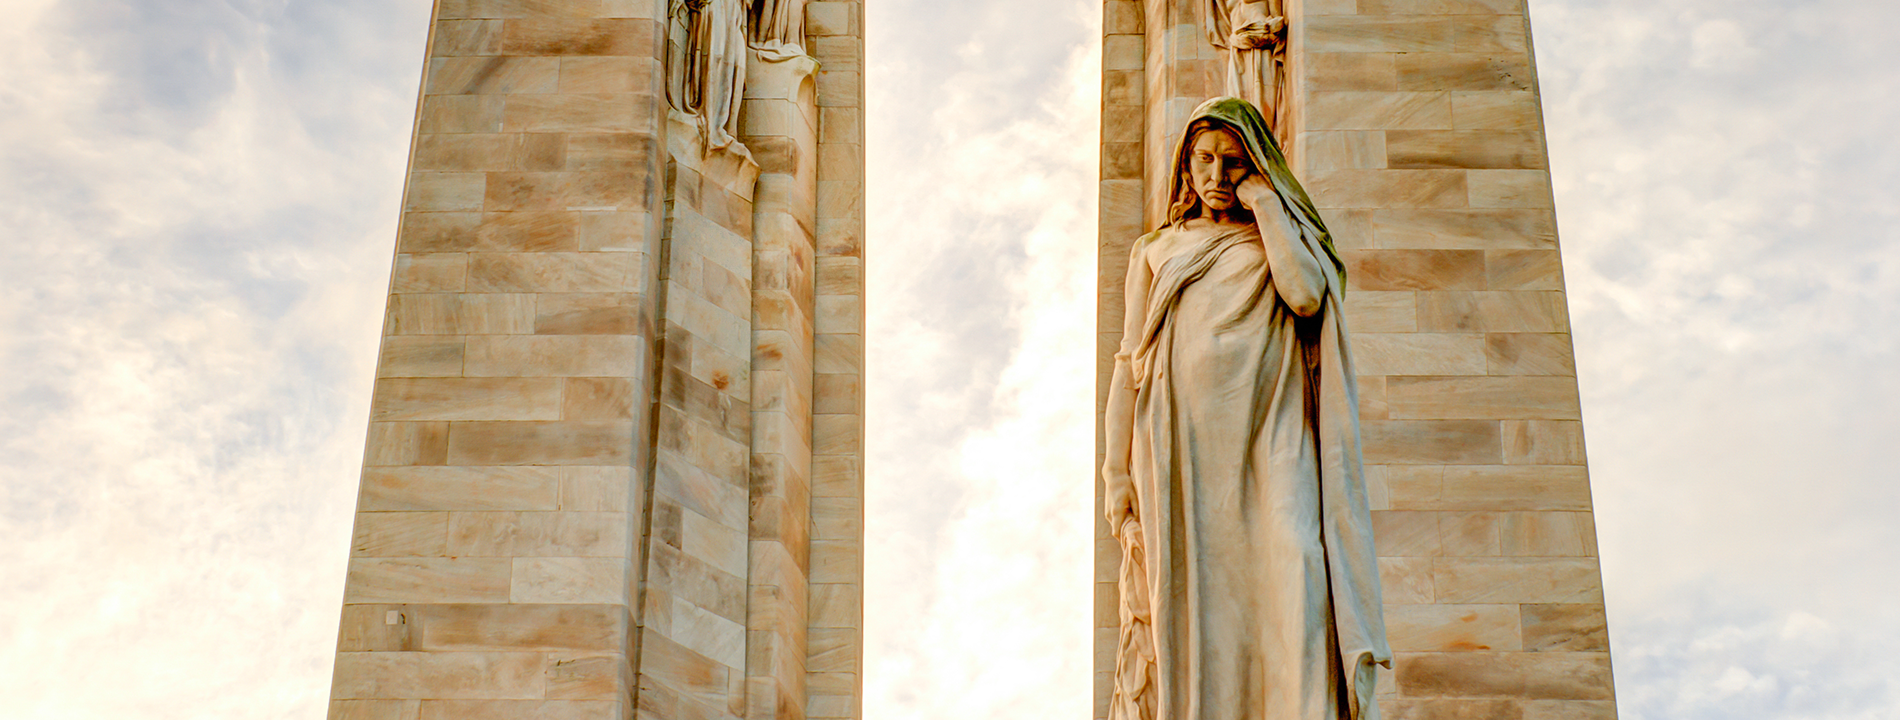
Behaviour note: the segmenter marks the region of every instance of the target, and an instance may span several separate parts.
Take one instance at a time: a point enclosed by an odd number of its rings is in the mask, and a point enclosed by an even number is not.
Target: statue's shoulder
[[[1131,247],[1131,257],[1139,257],[1150,247],[1163,241],[1176,231],[1170,226],[1163,227],[1138,237]]]

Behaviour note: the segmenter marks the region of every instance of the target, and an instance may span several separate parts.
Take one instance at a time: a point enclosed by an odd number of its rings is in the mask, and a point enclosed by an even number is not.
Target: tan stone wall
[[[333,689],[332,718],[392,719],[484,717],[617,718],[856,718],[859,714],[862,509],[862,24],[857,2],[811,3],[808,47],[826,66],[775,78],[762,72],[741,118],[752,153],[706,152],[699,127],[664,101],[666,32],[663,0],[438,0],[376,386]]]
[[[864,86],[864,5],[858,0],[811,2],[807,14],[808,49],[820,63],[816,101],[820,113],[818,203],[815,270],[815,332],[811,530],[810,625],[806,714],[815,720],[853,720],[862,717],[864,438],[865,279]]]
[[[1616,715],[1574,366],[1528,21],[1522,0],[1308,0],[1292,3],[1297,138],[1293,158],[1349,262],[1348,320],[1360,373],[1361,414],[1395,672],[1385,675],[1380,698],[1387,717],[1522,720],[1608,720]],[[1219,85],[1215,58],[1180,0],[1106,0],[1098,403],[1104,399],[1110,358],[1120,340],[1121,287],[1130,242],[1153,225],[1156,176],[1188,111]],[[1105,717],[1114,640],[1116,547],[1098,520],[1096,718]]]

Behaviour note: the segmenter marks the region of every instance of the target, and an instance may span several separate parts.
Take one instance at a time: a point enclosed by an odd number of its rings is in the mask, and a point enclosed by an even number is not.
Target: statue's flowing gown
[[[1154,273],[1142,335],[1126,346],[1138,380],[1130,466],[1140,515],[1128,529],[1140,535],[1124,582],[1136,584],[1150,638],[1136,639],[1152,656],[1152,717],[1161,720],[1344,720],[1373,717],[1369,687],[1354,687],[1369,656],[1387,657],[1377,617],[1376,567],[1370,567],[1370,528],[1361,485],[1356,499],[1347,488],[1329,490],[1322,464],[1342,465],[1338,437],[1322,444],[1321,415],[1338,416],[1348,395],[1324,392],[1319,350],[1336,301],[1312,319],[1296,317],[1275,290],[1257,229],[1178,234],[1173,243],[1182,247]],[[1329,540],[1340,548],[1329,558]]]

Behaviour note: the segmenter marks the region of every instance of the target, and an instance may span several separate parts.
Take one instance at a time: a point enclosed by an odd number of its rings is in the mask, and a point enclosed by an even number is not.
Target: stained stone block
[[[1488,651],[1515,652],[1523,649],[1519,605],[1479,605],[1433,604],[1396,606],[1387,612],[1387,636],[1395,652],[1465,652]]]
[[[1546,249],[1556,247],[1556,229],[1554,215],[1548,211],[1530,210],[1483,210],[1382,209],[1371,212],[1371,223],[1377,246],[1382,248],[1455,249]],[[1485,173],[1466,173],[1467,180]]]

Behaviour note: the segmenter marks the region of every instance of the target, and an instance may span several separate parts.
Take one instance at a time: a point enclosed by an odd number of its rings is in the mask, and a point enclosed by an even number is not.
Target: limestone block
[[[1552,208],[1554,204],[1548,171],[1542,170],[1482,170],[1467,173],[1471,207],[1478,208]]]
[[[1392,292],[1358,291],[1347,294],[1346,302],[1347,325],[1353,333],[1409,333],[1417,331],[1416,292]]]
[[[441,212],[472,211],[481,210],[486,189],[487,176],[481,173],[416,172],[411,174],[405,198],[405,212]]]
[[[1397,55],[1395,62],[1397,90],[1419,92],[1442,90],[1505,92],[1525,92],[1535,89],[1535,76],[1528,55],[1513,52],[1499,54],[1477,53],[1434,53]]]
[[[625,607],[608,605],[487,604],[427,604],[404,606],[404,620],[415,629],[415,649],[442,652],[497,651],[527,651],[548,652],[571,651],[609,653],[618,652],[625,646],[629,623]]]
[[[641,257],[630,253],[542,253],[481,253],[470,256],[469,286],[477,292],[607,293],[642,291]]]
[[[449,172],[500,171],[513,169],[517,139],[513,136],[497,134],[422,134],[417,136],[412,164],[412,170]]]
[[[462,20],[439,20],[435,25],[430,53],[431,57],[450,57],[495,55],[500,53],[503,22],[497,19],[466,19]]]
[[[537,653],[472,652],[467,653],[339,653],[332,697],[340,699],[377,698],[425,698],[458,699],[508,698],[537,699],[541,697],[543,685],[542,656]]]
[[[1398,684],[1404,696],[1483,697],[1512,697],[1530,699],[1570,699],[1587,700],[1608,699],[1612,696],[1608,654],[1594,653],[1434,653],[1430,654],[1402,654],[1395,664]]]
[[[362,476],[359,512],[523,510],[553,511],[557,509],[561,478],[553,468],[525,467],[369,467]]]
[[[1365,421],[1362,425],[1363,447],[1366,462],[1377,464],[1414,464],[1441,465],[1494,464],[1500,462],[1502,453],[1499,425],[1496,421],[1472,420]]]
[[[1392,720],[1523,720],[1524,712],[1522,702],[1511,700],[1479,699],[1427,699],[1387,698],[1380,701],[1381,716]],[[1388,681],[1390,673],[1381,676],[1381,681]]]
[[[1430,604],[1435,601],[1434,588],[1433,561],[1429,558],[1390,558],[1382,557],[1378,559],[1383,600],[1388,608],[1400,605],[1417,604]]]
[[[332,700],[329,705],[328,720],[420,720],[420,700]]]
[[[723,572],[703,561],[667,546],[656,544],[653,548],[650,582],[657,588],[666,591],[672,598],[681,600],[733,622],[742,624],[745,620],[748,595],[744,578]],[[671,600],[667,600],[667,617],[671,617],[673,608]]]
[[[484,558],[359,558],[350,560],[345,597],[345,603],[409,603],[454,602],[482,603],[507,602],[511,570],[508,560]]]
[[[1145,45],[1144,36],[1135,34],[1105,36],[1103,50],[1103,69],[1109,71],[1141,71],[1144,66]]]
[[[745,668],[746,629],[743,623],[719,616],[675,596],[670,619],[669,638],[684,648],[735,670]]]
[[[617,700],[629,694],[631,669],[626,656],[619,654],[579,653],[556,653],[549,655],[546,673],[546,697],[551,700]],[[604,717],[619,718],[624,717],[616,713]],[[625,608],[615,608],[624,616]]]
[[[1422,332],[1568,333],[1568,315],[1561,292],[1486,291],[1482,292],[1423,292],[1419,294],[1419,327]]]
[[[1558,700],[1554,701],[1529,701],[1522,704],[1524,709],[1524,720],[1614,720],[1617,716],[1615,702],[1610,700],[1590,701]]]
[[[1488,651],[1513,652],[1523,650],[1519,607],[1515,605],[1406,604],[1389,607],[1386,612],[1387,638],[1395,652],[1465,652]]]
[[[562,134],[530,134],[514,135],[516,141],[512,144],[509,168],[526,171],[548,171],[564,169],[565,163],[566,136]]]
[[[1487,53],[1492,54],[1527,53],[1529,49],[1529,29],[1527,18],[1520,14],[1507,15],[1469,15],[1452,18],[1455,37],[1454,51],[1460,53]]]
[[[1528,604],[1520,606],[1523,614],[1523,635],[1527,650],[1542,652],[1609,652],[1606,614],[1603,606],[1596,604]]]
[[[1367,15],[1520,15],[1525,12],[1525,0],[1357,0],[1358,14]]]
[[[512,55],[535,56],[657,56],[654,46],[658,34],[651,20],[617,18],[535,18],[510,20],[505,23],[501,52]]]
[[[629,526],[624,512],[458,512],[451,514],[447,534],[449,554],[459,557],[570,557],[625,558],[630,550]]]
[[[1497,375],[1552,375],[1575,376],[1574,357],[1569,335],[1556,333],[1494,333],[1485,336],[1485,352],[1489,374]]]
[[[748,551],[747,536],[744,529],[729,527],[690,510],[681,510],[681,551],[701,560],[714,568],[734,576],[745,577],[748,569]]]
[[[1506,421],[1503,426],[1505,460],[1506,464],[1543,465],[1582,465],[1586,462],[1581,422],[1574,421],[1530,420],[1526,421]]]
[[[1386,134],[1386,167],[1413,169],[1541,169],[1547,167],[1541,134],[1528,132],[1437,130],[1389,130]]]
[[[448,338],[432,336],[398,336],[384,338],[378,368],[380,378],[417,377],[454,377],[461,375],[464,359],[464,342],[459,338]]]
[[[1310,87],[1322,89],[1326,92],[1354,91],[1361,92],[1394,92],[1398,90],[1395,58],[1400,56],[1384,53],[1342,52],[1313,52],[1305,55],[1306,81]]]
[[[566,700],[428,700],[422,702],[420,720],[512,720],[516,718],[531,717],[541,720],[616,720],[625,717],[625,709],[620,701],[602,700],[570,701]]]
[[[419,132],[434,133],[495,133],[501,130],[506,97],[497,95],[443,96],[428,96],[423,99],[418,126]]]
[[[810,588],[810,605],[809,626],[813,628],[861,628],[863,620],[862,599],[862,590],[857,584],[812,584]]]
[[[1507,559],[1447,558],[1434,561],[1434,589],[1439,602],[1464,603],[1602,603],[1602,592],[1595,558],[1511,558]]]
[[[556,470],[559,477],[559,494],[558,509],[567,512],[627,512],[637,485],[636,472],[620,465],[599,467],[566,467]],[[637,513],[629,522],[630,527],[639,526]]]
[[[631,463],[633,451],[633,428],[630,422],[464,422],[451,424],[449,444],[449,462],[456,465],[595,465]]]
[[[1380,169],[1386,167],[1385,135],[1382,131],[1337,131],[1301,133],[1300,156],[1309,172],[1323,172],[1346,169]],[[1338,219],[1328,217],[1328,226],[1335,234],[1335,241],[1338,242]]]
[[[1427,465],[1419,467],[1387,467],[1384,478],[1392,509],[1459,511],[1588,511],[1590,504],[1587,470],[1580,466],[1544,466]]]
[[[467,342],[465,374],[471,377],[635,377],[642,373],[646,355],[644,343],[639,337],[611,335],[544,335],[540,336],[471,336]]]
[[[1430,420],[1457,419],[1577,419],[1580,413],[1575,380],[1567,377],[1520,376],[1516,377],[1399,377],[1388,380],[1387,397],[1393,419]]]
[[[1450,95],[1444,92],[1374,92],[1329,91],[1311,93],[1306,112],[1307,127],[1316,130],[1450,129],[1452,125],[1452,107]]]
[[[1443,18],[1321,15],[1310,18],[1307,24],[1307,49],[1312,52],[1412,53],[1442,53],[1456,50],[1454,22]]]
[[[392,336],[423,335],[514,334],[531,330],[534,300],[531,296],[515,294],[481,294],[418,293],[390,295],[384,334]]]
[[[538,557],[512,559],[513,572],[507,602],[518,603],[604,603],[624,605],[629,601],[626,595],[629,585],[627,578],[628,560],[621,558]]]
[[[1597,553],[1593,521],[1590,513],[1574,512],[1540,512],[1536,513],[1512,513],[1505,515],[1502,530],[1502,554],[1510,556],[1546,556],[1595,557]]]
[[[481,420],[560,420],[561,381],[553,379],[423,378],[388,378],[378,382],[371,406],[372,421]]]
[[[467,256],[462,254],[429,254],[423,255],[403,254],[398,256],[392,278],[391,291],[397,293],[433,293],[458,292],[464,289],[467,265]]]
[[[1376,245],[1381,248],[1492,249],[1554,249],[1557,243],[1554,213],[1539,210],[1381,209],[1372,211],[1370,218]],[[1481,174],[1468,172],[1467,178]]]
[[[1476,290],[1484,288],[1486,277],[1486,258],[1483,252],[1468,250],[1373,250],[1342,253],[1347,266],[1349,288],[1380,291],[1425,290]]]
[[[857,456],[818,456],[813,458],[812,494],[814,498],[825,497],[862,497],[863,478],[862,459]]]
[[[1435,557],[1443,554],[1443,544],[1440,532],[1440,513],[1412,511],[1374,511],[1372,515],[1377,550],[1380,557]]]
[[[1408,170],[1342,170],[1325,173],[1314,173],[1308,187],[1318,205],[1327,208],[1456,208],[1465,205],[1464,172],[1453,170]]]
[[[608,2],[603,0],[440,0],[437,18],[524,18],[559,17],[580,18],[605,17]]]
[[[516,94],[538,94],[553,93],[558,90],[559,60],[555,58],[531,57],[444,57],[431,60],[424,93],[431,95]]]
[[[1502,515],[1497,513],[1471,512],[1440,513],[1440,534],[1444,557],[1495,557],[1500,555]]]
[[[1456,92],[1451,95],[1453,127],[1459,130],[1503,130],[1542,132],[1542,118],[1541,107],[1535,92],[1501,92]]]
[[[371,423],[366,444],[365,468],[381,466],[440,465],[447,463],[448,422],[425,423]]]
[[[358,557],[440,557],[449,555],[447,542],[449,514],[440,512],[359,513],[355,524],[351,548],[352,555]]]
[[[1357,372],[1370,375],[1482,375],[1486,369],[1485,342],[1481,336],[1468,334],[1440,334],[1406,333],[1383,334],[1355,332],[1352,336],[1354,358]]]

